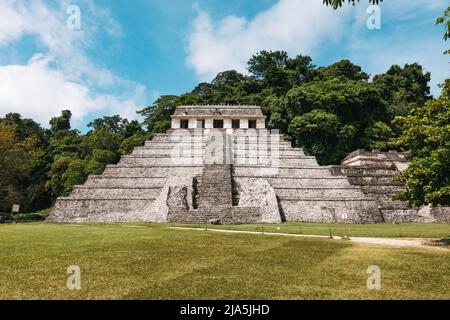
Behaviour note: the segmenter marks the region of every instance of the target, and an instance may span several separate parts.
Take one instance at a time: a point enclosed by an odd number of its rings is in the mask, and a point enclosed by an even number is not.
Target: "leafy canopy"
[[[409,116],[403,117],[399,117],[395,120],[405,129],[403,135],[398,139],[398,143],[410,149],[411,153],[412,161],[410,165],[402,174],[400,178],[408,186],[408,191],[400,195],[399,198],[406,201],[412,206],[417,206],[429,204],[435,204],[450,205],[450,80],[447,80],[443,87],[442,93],[439,98],[430,100],[422,107],[415,108]]]

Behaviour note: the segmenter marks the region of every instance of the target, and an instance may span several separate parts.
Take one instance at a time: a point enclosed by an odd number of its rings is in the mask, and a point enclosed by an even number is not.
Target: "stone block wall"
[[[408,154],[394,151],[388,152],[357,150],[347,156],[342,162],[342,166],[331,166],[332,175],[343,176],[347,177],[349,182],[353,185],[360,188],[366,196],[374,200],[381,217],[381,221],[386,222],[400,223],[405,222],[439,222],[448,223],[448,207],[439,207],[407,208],[403,202],[391,200],[393,196],[398,193],[406,190],[406,186],[394,178],[408,166]]]

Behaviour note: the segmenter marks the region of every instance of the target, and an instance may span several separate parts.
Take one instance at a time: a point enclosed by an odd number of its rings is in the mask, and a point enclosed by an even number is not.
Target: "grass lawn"
[[[167,225],[150,224],[82,225],[60,225],[40,223],[0,225],[0,299],[450,299],[450,250],[441,248],[400,248],[354,244],[344,240],[315,239],[280,237],[262,237],[258,235],[232,234],[167,229]],[[67,275],[66,270],[71,264],[81,267],[81,291],[71,291],[66,288]],[[369,265],[379,265],[382,275],[381,290],[368,290],[366,286],[368,275],[366,271]]]
[[[400,224],[384,223],[378,224],[348,224],[348,233],[350,237],[382,237],[405,238],[450,238],[450,225],[437,223],[404,223]],[[281,224],[265,224],[231,225],[207,226],[211,228],[233,230],[255,231],[259,232],[272,233],[305,234],[310,235],[326,235],[345,236],[345,224],[304,223],[294,222],[288,222]],[[205,225],[189,225],[177,224],[177,226],[205,228]]]

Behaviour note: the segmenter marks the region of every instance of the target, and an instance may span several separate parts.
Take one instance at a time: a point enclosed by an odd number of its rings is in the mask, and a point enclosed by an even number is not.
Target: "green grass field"
[[[167,225],[153,224],[79,225],[59,225],[40,223],[0,225],[0,299],[450,299],[450,250],[445,248],[401,248],[354,244],[344,240],[297,238],[178,230],[168,229]],[[76,265],[81,268],[81,291],[71,291],[66,288],[67,266]],[[381,269],[381,290],[368,290],[366,286],[368,275],[366,271],[369,265],[378,265]]]
[[[349,224],[347,233],[351,237],[377,237],[400,238],[450,238],[450,225],[437,223],[404,223],[400,224],[384,223],[378,224]],[[211,228],[233,230],[252,231],[270,233],[284,233],[295,234],[318,235],[323,235],[344,236],[346,226],[343,224],[304,223],[303,223],[295,222],[289,222],[281,224],[259,224],[237,225],[225,225],[213,226],[209,225],[206,227]],[[192,225],[174,224],[174,226],[205,228],[205,225]]]

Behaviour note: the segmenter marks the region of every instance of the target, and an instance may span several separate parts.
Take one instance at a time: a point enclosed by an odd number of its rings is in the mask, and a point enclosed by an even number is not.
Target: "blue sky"
[[[434,21],[448,5],[447,0],[403,0],[385,0],[381,7],[381,30],[369,30],[366,25],[368,4],[365,0],[355,7],[347,6],[336,12],[322,5],[322,0],[198,0],[194,2],[178,0],[75,0],[69,1],[1,0],[0,8],[0,117],[9,112],[19,112],[38,121],[46,126],[49,119],[65,108],[71,109],[74,115],[74,126],[84,131],[86,123],[98,116],[117,114],[132,118],[136,116],[135,111],[151,103],[161,94],[179,94],[192,90],[198,82],[211,80],[218,71],[234,69],[245,72],[245,64],[252,54],[262,50],[286,50],[290,55],[309,54],[316,65],[325,65],[347,58],[362,66],[365,71],[373,75],[386,71],[390,65],[418,62],[432,73],[432,93],[439,94],[437,84],[449,76],[450,57],[441,53],[450,45],[442,40],[444,29],[434,26]],[[80,7],[81,30],[72,30],[67,27],[67,20],[72,16],[65,11],[71,4]]]

